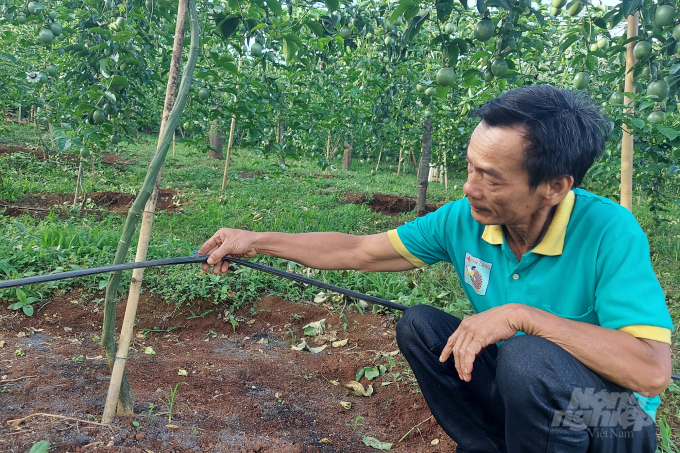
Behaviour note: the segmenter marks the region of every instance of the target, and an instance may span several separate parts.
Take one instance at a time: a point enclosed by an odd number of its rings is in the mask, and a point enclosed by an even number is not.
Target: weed
[[[170,387],[170,394],[166,393],[164,390],[160,389],[158,391],[163,393],[164,398],[159,397],[159,399],[166,408],[168,412],[168,423],[172,423],[172,416],[175,399],[177,395],[179,386],[182,385],[189,385],[185,382],[178,382],[174,388]]]
[[[354,419],[348,423],[346,425],[352,428],[353,433],[354,432],[358,431],[359,428],[365,426],[365,419],[364,417],[359,415]]]
[[[26,355],[24,350],[21,348],[19,348],[15,350],[14,354],[18,357],[22,357]]]

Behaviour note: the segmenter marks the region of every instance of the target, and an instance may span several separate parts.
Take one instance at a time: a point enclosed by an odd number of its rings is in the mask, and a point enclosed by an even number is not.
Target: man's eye
[[[495,186],[496,184],[496,183],[486,180],[485,179],[486,184],[490,186]]]

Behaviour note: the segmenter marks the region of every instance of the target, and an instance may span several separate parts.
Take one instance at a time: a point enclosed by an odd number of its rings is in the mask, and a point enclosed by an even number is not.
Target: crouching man
[[[463,189],[467,197],[447,204],[433,213],[385,233],[365,237],[336,233],[260,233],[221,228],[198,252],[207,255],[215,273],[226,272],[229,264],[222,257],[252,257],[258,254],[277,256],[319,269],[351,269],[363,271],[401,271],[445,261],[453,264],[476,314],[462,320],[425,304],[407,309],[397,326],[397,342],[415,375],[434,418],[456,443],[458,453],[599,452],[656,452],[654,414],[671,375],[670,337],[673,328],[661,287],[652,271],[647,238],[630,212],[615,203],[578,188],[586,172],[602,150],[610,127],[608,119],[585,97],[546,85],[520,87],[484,104],[476,113],[481,119],[471,137],[467,151],[468,177]]]

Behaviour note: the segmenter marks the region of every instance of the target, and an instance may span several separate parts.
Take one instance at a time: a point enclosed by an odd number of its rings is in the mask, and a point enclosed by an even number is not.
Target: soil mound
[[[366,204],[375,212],[390,216],[395,216],[401,213],[405,213],[413,211],[416,205],[416,199],[407,197],[399,197],[391,195],[358,193],[354,192],[347,192],[344,194],[345,202],[360,205]],[[426,203],[426,212],[433,212],[441,206],[441,204]]]
[[[22,197],[15,206],[0,200],[0,207],[7,207],[1,215],[13,217],[29,214],[37,218],[44,218],[51,210],[60,211],[67,211],[72,205],[74,195],[69,193],[41,193],[37,194],[29,194]],[[106,212],[114,212],[124,214],[128,211],[135,199],[135,195],[110,191],[88,193],[87,196],[97,207],[104,208]],[[179,193],[172,188],[160,189],[156,210],[173,211],[179,209]],[[83,213],[91,214],[101,213],[101,210],[87,209]]]

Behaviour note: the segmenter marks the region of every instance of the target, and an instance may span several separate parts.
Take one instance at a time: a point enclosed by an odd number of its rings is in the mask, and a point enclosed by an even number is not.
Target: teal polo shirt
[[[468,298],[477,313],[509,303],[525,304],[564,318],[623,331],[637,337],[670,343],[673,326],[662,289],[652,269],[647,238],[632,214],[622,206],[581,189],[573,189],[559,204],[546,234],[540,244],[517,260],[507,243],[501,225],[482,225],[473,219],[467,198],[446,204],[435,212],[387,232],[394,249],[415,266],[421,267],[443,261],[453,263]],[[648,399],[636,394],[642,408],[653,417],[660,402],[658,397]]]

